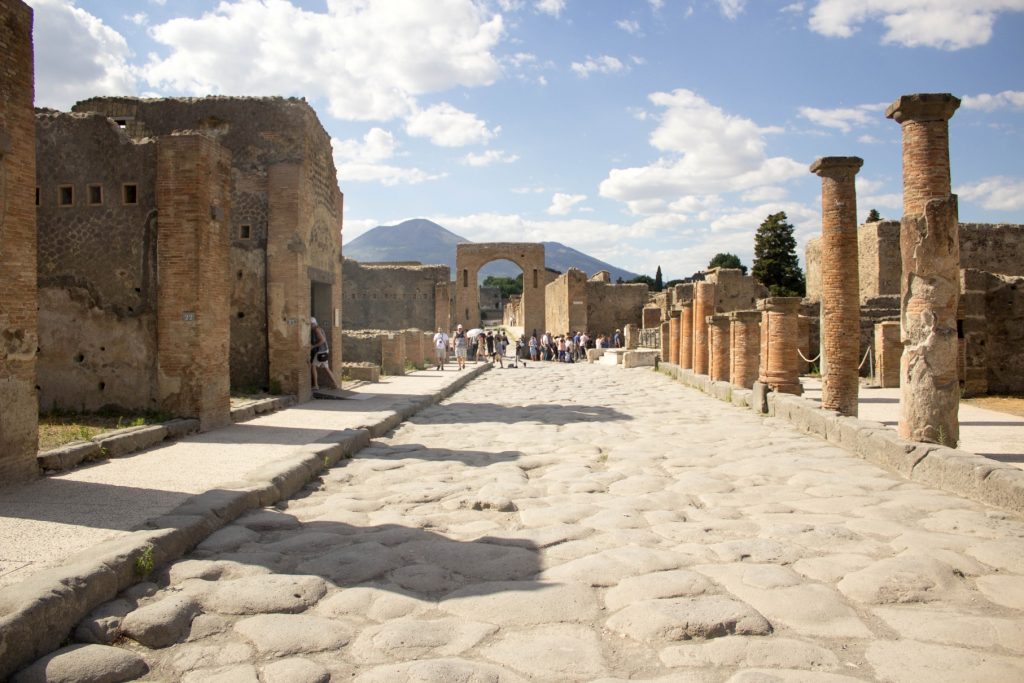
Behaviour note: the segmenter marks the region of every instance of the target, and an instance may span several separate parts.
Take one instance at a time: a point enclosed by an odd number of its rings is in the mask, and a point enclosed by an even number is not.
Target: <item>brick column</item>
[[[418,369],[425,367],[425,357],[424,350],[421,344],[422,338],[421,330],[408,330],[404,331],[405,343],[406,359]]]
[[[758,301],[758,309],[762,314],[760,334],[761,346],[758,381],[775,391],[800,395],[803,391],[799,381],[799,356],[797,352],[798,320],[801,297],[771,297]]]
[[[230,296],[231,157],[228,151],[211,138],[200,134],[161,136],[157,143],[156,202],[159,215],[157,237],[157,270],[159,277],[157,296],[157,384],[161,408],[177,416],[198,418],[203,431],[230,424],[230,372],[229,368]]]
[[[687,302],[681,307],[680,326],[679,357],[678,362],[681,369],[692,369],[693,365],[693,307],[692,302]]]
[[[900,339],[900,323],[896,321],[886,321],[874,324],[874,332],[875,370],[880,388],[892,388],[899,387],[900,381],[900,359],[903,349]]]
[[[811,164],[810,171],[822,178],[822,233],[820,242],[822,371],[822,407],[849,416],[858,416],[860,329],[857,222],[855,178],[864,161],[857,157],[821,157]]]
[[[730,369],[729,332],[729,317],[723,314],[707,316],[706,320],[709,331],[709,376],[712,381],[728,381]]]
[[[708,374],[709,366],[707,317],[714,314],[715,304],[715,284],[707,282],[695,282],[694,287],[693,320],[693,371],[697,374]]]
[[[38,408],[36,388],[36,352],[38,344],[37,295],[37,236],[34,191],[36,184],[36,152],[33,75],[32,10],[18,0],[0,3],[0,486],[30,479],[39,473],[36,459],[38,424]],[[9,673],[0,671],[0,679]]]
[[[381,336],[381,369],[383,374],[392,375],[405,375],[406,343],[406,339],[404,333],[394,333]]]
[[[680,311],[674,310],[670,312],[669,325],[669,338],[667,362],[674,363],[678,363],[679,355],[679,339],[681,324]]]
[[[669,321],[665,321],[660,324],[660,358],[666,362],[670,362],[669,355],[669,345],[670,323]]]
[[[957,369],[957,310],[959,295],[959,245],[957,197],[951,193],[948,122],[961,102],[950,94],[915,94],[900,97],[886,110],[886,116],[901,124],[903,140],[903,182],[904,214],[901,221],[900,240],[902,264],[901,291],[901,337],[904,347],[901,363],[901,411],[899,433],[903,438],[955,446],[959,439],[958,407],[960,392]]]
[[[750,389],[758,378],[760,355],[760,325],[762,313],[758,311],[735,311],[728,314],[730,325],[730,365],[729,380],[731,384],[740,387]]]

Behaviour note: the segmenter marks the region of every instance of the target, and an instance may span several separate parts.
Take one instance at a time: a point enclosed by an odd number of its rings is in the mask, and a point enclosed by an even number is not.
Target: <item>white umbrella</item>
[[[473,338],[484,333],[482,329],[478,328],[474,328],[469,330],[466,334],[468,338]]]

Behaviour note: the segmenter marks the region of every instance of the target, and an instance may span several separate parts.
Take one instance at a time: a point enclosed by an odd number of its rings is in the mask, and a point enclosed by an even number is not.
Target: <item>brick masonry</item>
[[[761,349],[758,381],[772,390],[783,393],[802,394],[802,389],[799,380],[798,330],[799,326],[798,318],[801,299],[797,297],[771,297],[758,301],[758,309],[762,314],[760,330]]]
[[[670,322],[666,320],[660,324],[660,333],[659,337],[660,347],[660,358],[669,363],[669,344]]]
[[[669,321],[669,335],[668,354],[666,357],[669,362],[677,363],[679,356],[679,342],[681,326],[681,311],[677,310],[673,310],[670,314]]]
[[[366,264],[346,258],[343,263],[343,278],[345,289],[342,329],[375,329],[398,330],[410,328],[433,329],[437,326],[438,308],[437,296],[445,302],[442,307],[443,327],[449,329],[446,310],[448,306],[448,285],[451,276],[449,266],[443,265]]]
[[[679,343],[679,357],[677,361],[680,367],[684,369],[692,369],[693,363],[693,306],[691,301],[681,306],[680,340]]]
[[[658,307],[645,306],[642,310],[642,328],[654,328],[659,326],[661,321],[662,313],[661,309]]]
[[[758,378],[760,353],[760,323],[762,315],[759,311],[736,311],[728,314],[730,323],[729,334],[730,346],[729,359],[730,363],[729,382],[735,386],[750,389]]]
[[[381,369],[383,374],[392,375],[405,375],[405,360],[407,356],[406,347],[406,338],[404,334],[398,333],[385,335],[382,339],[381,364]]]
[[[903,349],[900,339],[900,326],[898,321],[887,321],[875,324],[875,340],[874,344],[876,377],[881,388],[894,388],[899,386],[899,367]]]
[[[0,420],[0,486],[30,479],[38,474],[36,459],[38,418],[36,392],[37,306],[36,223],[34,199],[35,177],[35,139],[32,25],[33,11],[19,0],[0,2],[0,265]]]
[[[709,376],[712,381],[728,381],[730,376],[730,350],[729,317],[725,314],[718,314],[707,318],[709,333]]]
[[[696,374],[707,375],[709,370],[709,364],[707,317],[715,313],[715,284],[706,281],[694,283],[693,316],[693,369]]]
[[[456,245],[455,305],[451,320],[453,324],[461,323],[469,329],[480,326],[481,321],[478,280],[478,274],[481,267],[494,260],[510,260],[523,271],[523,327],[529,334],[535,327],[541,334],[545,325],[545,288],[548,283],[543,244],[537,243],[464,243]]]

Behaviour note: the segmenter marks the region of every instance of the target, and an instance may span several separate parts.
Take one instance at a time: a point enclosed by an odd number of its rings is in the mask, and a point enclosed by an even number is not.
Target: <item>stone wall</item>
[[[523,271],[522,325],[526,330],[543,329],[545,312],[545,291],[549,276],[545,267],[544,246],[540,243],[461,243],[456,246],[456,270],[454,281],[454,305],[452,313],[452,323],[461,323],[469,328],[478,327],[481,323],[479,289],[477,281],[480,268],[495,260],[510,260]]]
[[[601,283],[589,283],[585,272],[571,267],[567,272],[559,276],[545,288],[545,329],[555,335],[580,330],[588,330],[588,294],[590,286]]]
[[[32,10],[18,0],[0,4],[0,329],[0,482],[0,486],[29,479],[38,473],[35,456],[37,444],[36,362],[37,332],[36,271],[36,215],[33,198],[35,183],[35,155],[32,24]]]
[[[409,328],[434,329],[441,323],[447,329],[447,321],[437,321],[437,301],[438,291],[447,298],[447,287],[439,288],[450,281],[450,268],[445,265],[403,265],[362,263],[346,258],[343,262],[342,278],[345,284],[345,296],[342,320],[342,329],[370,329],[397,330]]]
[[[1007,276],[1024,276],[1024,225],[1014,224],[991,224],[959,223],[960,245],[960,262],[961,268],[978,270]]]
[[[617,329],[623,329],[626,324],[642,325],[642,311],[647,301],[648,287],[644,283],[630,284],[614,284],[599,282],[587,282],[586,298],[587,306],[587,330],[591,337],[595,337],[599,334],[611,334]]]
[[[715,284],[715,313],[724,313],[742,310],[750,310],[756,307],[757,300],[770,296],[769,290],[752,276],[746,275],[739,269],[714,268],[706,271],[705,281]],[[689,296],[692,301],[692,283],[688,292],[685,285],[680,285],[675,288],[681,297]]]

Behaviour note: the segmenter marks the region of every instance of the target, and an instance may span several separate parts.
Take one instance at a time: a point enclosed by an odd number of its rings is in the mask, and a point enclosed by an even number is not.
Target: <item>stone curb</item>
[[[378,422],[332,433],[304,447],[296,453],[248,474],[244,480],[192,496],[169,512],[146,521],[145,528],[120,536],[73,555],[61,566],[42,571],[20,583],[0,589],[0,680],[6,680],[13,672],[60,647],[78,622],[94,609],[147,576],[138,570],[151,557],[153,570],[182,557],[212,533],[251,509],[265,507],[292,496],[325,469],[369,446],[371,438],[385,434],[413,414],[448,397],[491,368],[489,363],[470,369],[447,386],[421,399],[405,401]]]
[[[836,412],[822,409],[819,403],[793,395],[771,392],[757,386],[752,390],[733,387],[726,382],[713,382],[705,375],[699,375],[670,363],[660,363],[658,370],[683,383],[716,398],[769,416],[787,420],[802,432],[817,436],[845,449],[858,457],[897,473],[910,480],[988,505],[1024,515],[1024,470],[986,457],[936,444],[905,441],[895,431],[879,423],[840,415]]]
[[[192,418],[176,418],[159,425],[151,425],[132,427],[101,433],[89,441],[78,441],[37,454],[37,461],[41,470],[53,472],[70,470],[85,462],[124,456],[144,449],[168,439],[176,439],[199,431],[199,420]],[[255,400],[231,410],[231,422],[240,422],[251,419],[257,415],[282,409],[295,404],[295,396],[281,396]]]

